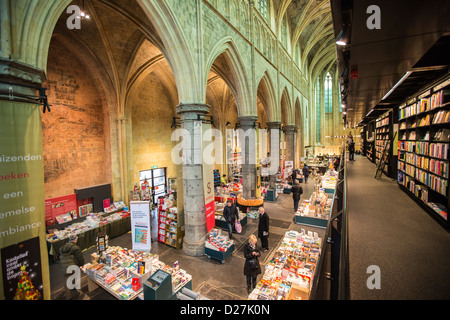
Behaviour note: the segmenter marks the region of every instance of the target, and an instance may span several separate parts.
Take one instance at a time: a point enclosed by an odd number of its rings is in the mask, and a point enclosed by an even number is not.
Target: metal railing
[[[342,147],[340,165],[338,171],[338,180],[331,210],[329,222],[326,231],[322,248],[321,257],[317,266],[316,275],[313,284],[311,294],[311,300],[346,300],[350,298],[349,274],[348,230],[347,209],[347,192],[346,169],[346,156],[345,147]]]

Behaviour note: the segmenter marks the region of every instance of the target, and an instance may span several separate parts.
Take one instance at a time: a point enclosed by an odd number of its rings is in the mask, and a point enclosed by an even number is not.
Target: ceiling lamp
[[[84,0],[83,0],[82,4],[82,8],[80,12],[80,15],[76,17],[81,20],[86,19],[90,20],[88,19],[90,19],[90,15],[89,14],[85,12],[85,5]]]
[[[340,46],[346,46],[347,44],[347,39],[344,34],[344,32],[345,31],[341,30],[336,39],[336,44]]]

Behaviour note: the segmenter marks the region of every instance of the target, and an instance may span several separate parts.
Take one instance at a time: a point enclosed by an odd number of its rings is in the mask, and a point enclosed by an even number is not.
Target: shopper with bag
[[[301,194],[303,194],[303,189],[300,185],[297,180],[295,180],[293,185],[292,190],[294,205],[294,213],[296,213],[298,209],[299,202],[301,197]]]
[[[245,261],[244,268],[244,275],[246,276],[247,284],[247,289],[248,295],[256,286],[257,276],[261,273],[261,269],[260,264],[258,258],[260,256],[260,252],[257,243],[257,239],[255,235],[250,235],[249,240],[244,252]]]
[[[226,220],[229,234],[230,241],[232,238],[233,226],[237,223],[239,223],[239,216],[237,207],[233,204],[231,200],[227,200],[227,203],[223,211],[223,216]],[[241,225],[238,226],[238,230],[240,226]]]
[[[268,244],[269,230],[269,226],[270,222],[269,217],[265,211],[264,207],[259,207],[259,213],[258,234],[258,238],[260,238],[261,242],[261,249],[264,253],[265,252],[269,250]]]

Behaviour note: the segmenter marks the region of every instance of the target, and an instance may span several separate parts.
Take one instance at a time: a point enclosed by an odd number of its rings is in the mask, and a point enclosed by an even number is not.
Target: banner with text
[[[206,223],[207,227],[207,232],[211,231],[211,229],[215,227],[215,213],[214,180],[214,161],[208,161],[209,158],[203,161],[203,177],[205,204]],[[215,158],[211,154],[207,154],[209,153],[204,151],[211,146],[215,138],[211,129],[211,124],[201,124],[203,137],[202,154],[206,154],[210,156],[210,160]]]
[[[43,143],[40,106],[23,103],[1,101],[0,106],[0,234],[0,249],[13,246],[30,239],[40,239],[32,242],[37,248],[27,248],[40,253],[40,261],[42,276],[44,299],[50,299],[49,273],[47,247],[45,236],[45,205],[44,182]],[[20,268],[25,272],[29,272],[31,267],[25,259]],[[4,299],[6,295],[4,284],[2,284],[0,299]],[[3,280],[3,267],[1,278]]]
[[[151,251],[151,222],[150,201],[130,201],[130,216],[131,220],[132,240],[132,249],[136,251]]]

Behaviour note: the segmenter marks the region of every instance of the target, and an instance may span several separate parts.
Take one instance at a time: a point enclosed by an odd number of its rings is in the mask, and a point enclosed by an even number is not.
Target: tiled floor
[[[236,251],[223,263],[205,256],[199,257],[191,257],[184,255],[183,250],[176,250],[160,243],[155,240],[152,244],[152,252],[159,254],[160,260],[168,264],[172,264],[178,260],[181,267],[193,276],[192,289],[213,300],[247,299],[246,281],[243,270],[245,260],[243,256],[243,248],[249,236],[257,232],[257,220],[249,219],[247,225],[243,227],[243,233],[233,235],[236,245]],[[322,238],[325,233],[324,229],[296,225],[293,221],[294,216],[292,195],[281,194],[276,202],[265,202],[265,208],[272,222],[269,239],[269,251],[263,254],[262,264],[267,261],[277,248],[285,232],[289,230],[298,230],[302,228],[318,233]],[[64,299],[63,279],[58,264],[52,263],[50,267],[52,295],[52,299]],[[84,275],[82,282],[83,300],[109,300],[114,298],[104,290],[100,288],[92,292],[87,293],[87,279]],[[109,244],[127,248],[131,248],[131,234],[129,233],[110,240]],[[303,183],[304,193],[303,198],[309,198],[313,188],[313,182]],[[84,251],[85,261],[90,261],[90,255],[94,249]]]

